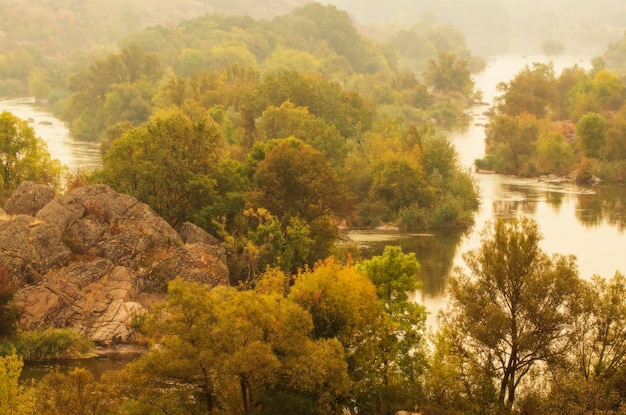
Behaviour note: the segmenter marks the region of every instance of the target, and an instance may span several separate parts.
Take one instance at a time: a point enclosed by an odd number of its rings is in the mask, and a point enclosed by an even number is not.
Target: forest
[[[415,255],[389,245],[382,254],[364,259],[355,245],[344,242],[343,230],[387,226],[407,231],[472,227],[479,194],[471,172],[464,170],[446,132],[467,126],[466,108],[482,102],[471,77],[485,65],[482,59],[472,55],[461,30],[426,15],[411,27],[393,27],[369,37],[343,9],[310,2],[285,14],[258,11],[259,16],[212,13],[174,23],[161,22],[133,31],[142,12],[129,10],[114,24],[127,23],[118,36],[105,39],[106,28],[67,53],[53,45],[49,34],[28,38],[29,47],[5,45],[0,52],[0,96],[32,95],[67,123],[73,137],[100,143],[103,165],[95,171],[71,171],[52,158],[27,122],[7,112],[0,113],[0,197],[5,201],[24,180],[47,184],[62,194],[85,185],[105,184],[144,203],[176,229],[189,221],[216,237],[226,253],[230,284],[213,287],[176,277],[163,286],[161,299],[147,313],[134,316],[132,326],[146,352],[122,369],[97,378],[88,370],[54,371],[33,383],[19,381],[24,362],[90,354],[93,344],[69,327],[33,332],[22,330],[14,298],[21,287],[3,263],[0,269],[0,414],[327,414],[393,414],[401,410],[433,414],[618,414],[626,412],[626,278],[621,274],[581,279],[574,257],[543,252],[541,231],[532,219],[495,220],[483,229],[480,247],[465,254],[466,269],[457,268],[447,281],[449,305],[437,318],[436,330],[426,326],[427,309],[412,300],[421,266]],[[488,116],[485,159],[475,161],[478,169],[525,176],[575,174],[576,181],[623,180],[626,174],[625,38],[609,45],[588,70],[572,66],[557,76],[551,65],[534,64],[499,86],[500,96]]]

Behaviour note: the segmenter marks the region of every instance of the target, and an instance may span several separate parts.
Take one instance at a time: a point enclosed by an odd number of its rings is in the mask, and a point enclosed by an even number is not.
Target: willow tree
[[[462,348],[464,356],[471,356],[475,363],[491,375],[498,387],[498,401],[502,411],[509,412],[515,401],[517,388],[524,377],[536,363],[552,359],[564,353],[567,348],[567,336],[574,315],[572,311],[577,302],[578,273],[573,256],[548,255],[539,248],[541,236],[536,223],[528,218],[510,220],[500,219],[483,231],[481,247],[464,255],[469,275],[459,268],[450,283],[450,307],[447,313],[446,324],[459,334],[457,348]]]

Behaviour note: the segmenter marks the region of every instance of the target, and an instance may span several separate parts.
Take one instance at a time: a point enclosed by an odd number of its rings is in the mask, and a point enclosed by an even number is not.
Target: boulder
[[[198,243],[204,243],[210,245],[220,245],[220,241],[218,239],[211,235],[203,229],[192,223],[188,222],[182,223],[178,232],[183,242],[187,244]]]
[[[73,327],[84,333],[92,340],[103,345],[132,343],[135,337],[132,325],[133,317],[142,313],[155,301],[165,300],[167,282],[177,277],[210,285],[229,284],[224,250],[217,240],[195,225],[184,224],[181,235],[146,205],[131,196],[119,194],[104,184],[73,189],[68,195],[51,199],[43,206],[29,209],[30,215],[0,216],[0,261],[22,285],[16,296],[17,305],[23,310],[22,323],[25,328]],[[31,187],[25,185],[18,190],[23,196]]]
[[[166,283],[178,277],[190,282],[199,282],[212,286],[228,284],[229,273],[226,264],[225,252],[223,248],[213,245],[209,245],[205,243],[184,244],[185,245],[166,253],[164,258],[154,262],[150,271],[151,278],[158,286]]]
[[[4,265],[12,276],[19,281],[27,283],[32,283],[40,280],[42,276],[51,268],[63,265],[69,258],[72,252],[64,243],[62,234],[56,226],[27,215],[20,215],[0,220],[0,263]]]
[[[82,203],[81,203],[71,196],[63,196],[55,199],[49,202],[36,213],[35,217],[45,222],[56,225],[62,232],[66,232],[68,228],[84,216],[85,212],[85,208]]]
[[[46,185],[36,184],[32,182],[26,181],[21,183],[18,187],[5,203],[5,210],[8,215],[28,215],[33,216],[44,206],[54,198],[54,190]]]
[[[131,342],[134,338],[134,332],[131,327],[133,317],[145,313],[145,308],[140,304],[133,301],[135,295],[134,284],[135,273],[127,268],[114,266],[109,260],[95,259],[90,261],[82,261],[51,273],[46,281],[35,286],[28,286],[18,292],[16,299],[17,305],[23,310],[22,323],[25,328],[32,329],[51,327],[73,327],[84,333],[94,342],[105,344],[111,342],[120,343]]]

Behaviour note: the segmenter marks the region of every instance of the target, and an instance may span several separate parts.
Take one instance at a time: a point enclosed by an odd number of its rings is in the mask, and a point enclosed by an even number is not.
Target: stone
[[[0,262],[22,284],[15,297],[17,304],[23,311],[21,322],[25,329],[39,329],[57,327],[74,327],[101,346],[122,345],[136,341],[132,322],[135,316],[142,314],[154,303],[165,299],[167,283],[176,277],[213,286],[229,282],[225,252],[216,239],[194,224],[184,224],[181,235],[146,205],[131,196],[120,194],[104,184],[73,189],[68,195],[54,198],[43,206],[29,210],[30,215],[0,216]],[[20,195],[28,193],[29,185],[20,186]]]
[[[54,198],[54,190],[48,186],[26,181],[21,183],[11,196],[7,200],[5,203],[5,212],[10,215],[27,215],[34,216],[37,212]]]
[[[188,222],[183,222],[178,231],[178,232],[183,242],[187,244],[198,243],[198,242],[207,244],[212,245],[220,245],[219,240],[207,232],[203,229],[192,223]]]
[[[19,281],[30,283],[36,282],[51,268],[63,265],[69,258],[72,252],[64,243],[62,234],[57,227],[30,216],[24,215],[18,215],[5,220],[0,220],[0,263],[4,265],[12,276]]]

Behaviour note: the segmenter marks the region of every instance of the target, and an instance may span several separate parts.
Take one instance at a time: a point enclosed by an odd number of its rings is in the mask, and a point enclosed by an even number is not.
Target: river
[[[7,111],[24,120],[28,120],[36,135],[44,140],[52,157],[57,159],[72,170],[79,169],[91,169],[101,166],[101,157],[98,143],[79,141],[71,137],[67,128],[63,122],[58,119],[44,106],[37,105],[33,98],[0,99],[0,112]]]

